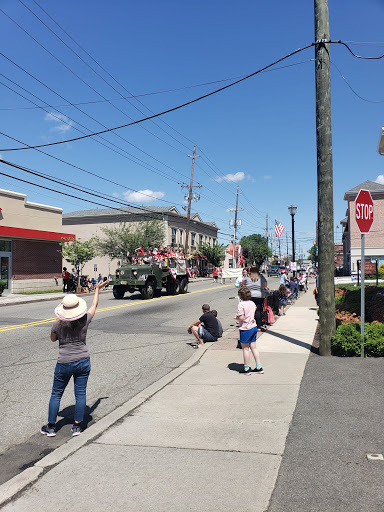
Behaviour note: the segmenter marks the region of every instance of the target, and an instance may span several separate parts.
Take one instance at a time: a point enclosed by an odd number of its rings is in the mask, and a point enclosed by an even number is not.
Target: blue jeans
[[[48,421],[55,424],[62,396],[67,385],[71,377],[73,376],[74,382],[74,390],[76,402],[74,419],[77,423],[83,421],[86,405],[86,391],[87,383],[91,368],[90,358],[85,358],[74,362],[66,363],[57,363],[55,368],[53,386],[49,406]]]

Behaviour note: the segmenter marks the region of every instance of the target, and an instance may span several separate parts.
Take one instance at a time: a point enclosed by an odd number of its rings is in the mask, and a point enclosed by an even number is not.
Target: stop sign
[[[366,190],[360,190],[356,198],[355,203],[355,219],[361,233],[368,233],[372,225],[373,221],[373,201],[370,192]]]

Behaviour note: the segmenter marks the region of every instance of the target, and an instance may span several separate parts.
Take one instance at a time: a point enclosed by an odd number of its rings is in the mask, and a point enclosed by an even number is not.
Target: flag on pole
[[[284,227],[284,226],[275,219],[275,235],[280,238],[283,233],[285,228]]]

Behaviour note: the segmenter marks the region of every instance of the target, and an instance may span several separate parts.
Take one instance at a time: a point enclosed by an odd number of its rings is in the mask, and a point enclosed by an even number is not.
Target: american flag
[[[284,226],[275,219],[275,233],[277,237],[281,237],[281,236],[284,231]]]

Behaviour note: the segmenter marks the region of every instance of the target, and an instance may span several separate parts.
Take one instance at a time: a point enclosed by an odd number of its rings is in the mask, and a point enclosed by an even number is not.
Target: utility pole
[[[193,197],[193,187],[194,189],[193,182],[194,168],[195,158],[199,158],[199,155],[196,155],[196,146],[194,145],[193,155],[188,155],[188,157],[192,158],[191,176],[190,180],[189,191],[187,198],[188,202],[187,216],[186,231],[186,235],[185,248],[184,252],[186,257],[188,255],[189,245],[190,219],[191,211],[191,205],[192,199],[199,199],[199,196]],[[188,185],[182,185],[183,188],[188,188]],[[197,186],[194,188],[201,188],[201,185]]]
[[[239,187],[237,187],[236,200],[235,214],[234,225],[233,245],[233,268],[235,268],[237,267],[236,263],[235,254],[236,234],[237,226],[237,221],[238,205]]]
[[[331,356],[331,338],[335,332],[334,264],[333,254],[334,248],[333,195],[332,133],[331,125],[330,57],[329,32],[329,23],[328,0],[314,0],[315,30],[315,71],[316,93],[316,123],[317,157],[318,207],[318,237],[319,259],[319,317],[320,339],[320,355]]]

